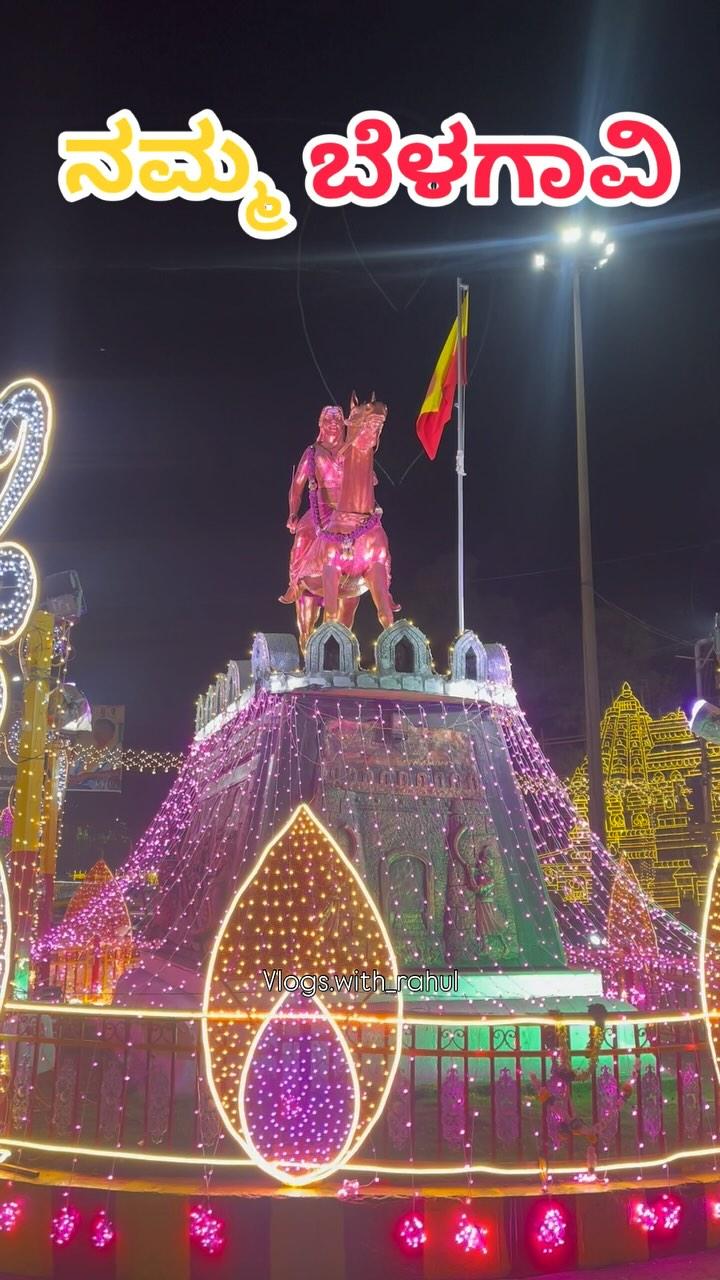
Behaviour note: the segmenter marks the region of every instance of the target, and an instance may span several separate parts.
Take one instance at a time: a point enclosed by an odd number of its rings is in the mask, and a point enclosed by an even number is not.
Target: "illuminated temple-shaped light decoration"
[[[381,974],[392,987],[397,985],[397,965],[385,926],[357,871],[309,807],[301,805],[262,853],[225,915],[210,957],[205,988],[203,1033],[207,1072],[213,1096],[228,1131],[266,1172],[287,1184],[299,1185],[326,1177],[357,1149],[381,1113],[399,1060],[402,999],[397,995],[395,1013],[374,1019],[367,1006],[372,990],[291,991],[280,986],[280,975],[328,975],[352,975],[354,970]]]
[[[65,1000],[104,1005],[111,1003],[117,981],[132,964],[134,952],[130,919],[126,903],[108,865],[101,859],[94,864],[70,902],[64,920],[66,931],[72,938],[72,943],[56,949],[50,954],[49,984],[61,990]],[[84,919],[95,898],[102,901],[102,912],[96,913],[92,929],[88,929]],[[74,921],[80,922],[75,932]]]
[[[707,873],[703,864],[707,848],[700,784],[702,769],[700,741],[691,733],[686,716],[679,708],[654,720],[626,682],[603,715],[601,733],[606,806],[607,846],[614,854],[628,857],[644,891],[659,905],[675,911],[688,899],[698,905],[704,901]],[[720,835],[720,745],[708,744],[707,750],[712,782],[713,835]],[[577,811],[588,818],[587,765],[584,759],[569,779],[568,788]]]

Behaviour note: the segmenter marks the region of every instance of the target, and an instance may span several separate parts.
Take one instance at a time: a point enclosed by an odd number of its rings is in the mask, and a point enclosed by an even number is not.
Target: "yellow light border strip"
[[[256,1161],[242,1157],[173,1155],[157,1152],[153,1154],[145,1152],[44,1143],[28,1139],[16,1139],[11,1135],[4,1135],[1,1141],[13,1151],[31,1150],[66,1156],[85,1156],[96,1159],[125,1160],[148,1164],[170,1164],[179,1166],[257,1168]],[[502,1166],[468,1163],[460,1165],[446,1166],[416,1164],[406,1165],[392,1165],[351,1160],[339,1165],[333,1172],[364,1173],[389,1177],[402,1177],[414,1179],[425,1176],[440,1177],[465,1177],[470,1174],[484,1174],[496,1177],[537,1177],[538,1167],[536,1163],[516,1166]],[[672,1152],[635,1161],[598,1162],[598,1172],[627,1172],[669,1166],[680,1160],[711,1158],[720,1154],[720,1144],[715,1146]],[[576,1165],[550,1165],[551,1176],[571,1176],[586,1172],[586,1164]]]
[[[266,1016],[239,1010],[206,1011],[201,1009],[121,1008],[116,1006],[63,1005],[28,1001],[7,1001],[1,1015],[44,1013],[65,1017],[126,1018],[175,1020],[181,1022],[245,1021]],[[401,1021],[403,1026],[475,1027],[592,1025],[593,1019],[587,1014],[566,1013],[558,1017],[549,1017],[545,1014],[490,1016],[469,1014],[453,1016],[449,1014],[425,1016],[404,1012]],[[720,1021],[720,1010],[706,1011],[702,1009],[678,1013],[661,1013],[608,1016],[605,1021],[605,1027],[666,1025],[707,1021]],[[358,1021],[372,1024],[395,1023],[395,1016],[391,1014],[334,1014],[336,1020]]]

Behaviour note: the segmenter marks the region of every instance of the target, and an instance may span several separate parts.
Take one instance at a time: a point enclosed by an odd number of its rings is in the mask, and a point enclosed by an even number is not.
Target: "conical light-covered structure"
[[[516,701],[507,652],[499,645],[485,646],[469,631],[454,644],[447,676],[437,674],[426,637],[413,625],[398,621],[378,638],[373,669],[361,669],[356,639],[339,623],[324,624],[310,638],[303,671],[294,637],[257,635],[250,674],[244,683],[237,663],[198,703],[196,741],[160,813],[114,883],[127,895],[143,886],[148,869],[158,872],[159,887],[135,934],[147,961],[126,980],[123,999],[164,1003],[182,990],[188,1003],[199,1003],[209,957],[231,901],[298,805],[308,804],[361,878],[384,923],[401,971],[460,969],[470,973],[547,973],[547,993],[554,991],[551,974],[573,968],[604,971],[606,995],[618,994],[607,936],[607,919],[616,862],[589,833],[544,757]],[[637,954],[637,982],[628,981],[626,954],[621,987],[638,1003],[660,1003],[692,985],[697,967],[695,936],[659,908],[648,906],[657,940],[650,981],[647,957]],[[62,937],[63,925],[41,947]]]

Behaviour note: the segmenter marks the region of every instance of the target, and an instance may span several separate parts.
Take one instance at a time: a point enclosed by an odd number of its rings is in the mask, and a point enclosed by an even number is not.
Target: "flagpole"
[[[457,281],[457,342],[456,347],[457,369],[457,445],[456,462],[457,484],[457,585],[458,607],[458,635],[465,631],[464,568],[464,478],[465,474],[464,461],[465,437],[465,382],[464,355],[462,337],[462,305],[467,288],[458,276]]]

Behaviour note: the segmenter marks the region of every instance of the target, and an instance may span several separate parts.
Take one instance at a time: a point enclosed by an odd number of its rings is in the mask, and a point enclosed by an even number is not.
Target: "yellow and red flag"
[[[460,374],[460,385],[467,385],[467,345],[469,306],[469,292],[466,288],[460,308],[459,327],[460,354],[458,360],[458,317],[454,322],[443,348],[431,379],[416,424],[417,435],[430,459],[435,460],[444,428],[451,417],[458,381],[458,366]]]

